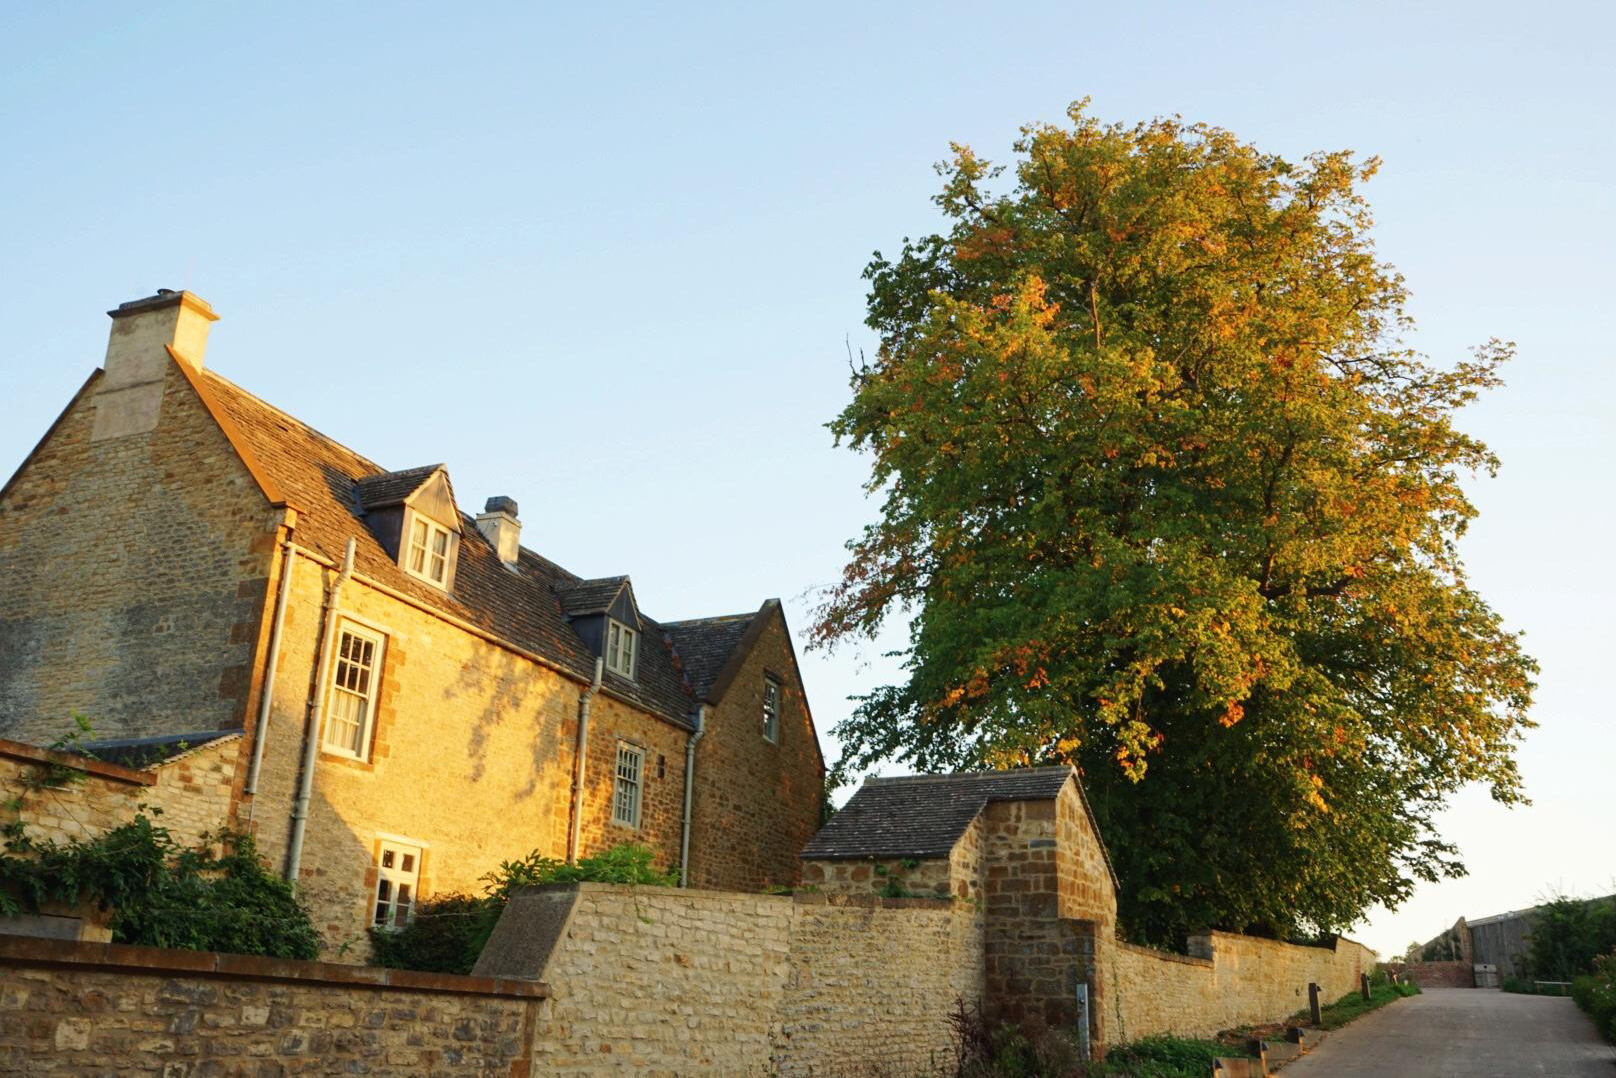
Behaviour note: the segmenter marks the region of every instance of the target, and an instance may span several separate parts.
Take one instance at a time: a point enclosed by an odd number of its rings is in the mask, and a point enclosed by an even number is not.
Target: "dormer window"
[[[355,479],[356,500],[366,524],[386,552],[407,575],[447,592],[453,589],[461,537],[461,514],[456,506],[446,471],[440,464],[394,472],[379,472]]]
[[[404,566],[408,573],[439,587],[446,587],[451,545],[451,534],[447,529],[419,515],[414,514]]]
[[[605,653],[605,664],[608,669],[619,675],[633,679],[637,654],[637,632],[615,620],[609,620]]]

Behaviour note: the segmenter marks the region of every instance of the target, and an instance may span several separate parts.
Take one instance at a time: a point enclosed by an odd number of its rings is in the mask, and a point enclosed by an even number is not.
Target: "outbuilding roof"
[[[946,857],[968,826],[990,801],[1050,800],[1058,796],[1067,782],[1076,780],[1075,770],[1064,765],[1010,770],[868,779],[801,852],[804,859],[893,858],[900,857],[933,858]]]
[[[140,770],[171,762],[222,740],[242,737],[242,730],[215,730],[189,733],[180,733],[131,738],[104,739],[82,743],[78,748],[83,754],[100,761]]]

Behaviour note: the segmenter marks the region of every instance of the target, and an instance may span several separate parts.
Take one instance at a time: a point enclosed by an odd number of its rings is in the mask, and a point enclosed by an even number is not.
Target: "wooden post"
[[[1317,983],[1309,982],[1308,989],[1310,1018],[1313,1026],[1322,1026],[1322,1018],[1319,994],[1319,987]]]
[[[1371,1000],[1371,992],[1368,973],[1360,973],[1360,987],[1362,998],[1366,1002]]]

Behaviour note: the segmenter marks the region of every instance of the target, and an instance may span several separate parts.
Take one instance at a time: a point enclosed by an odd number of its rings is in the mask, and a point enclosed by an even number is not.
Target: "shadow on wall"
[[[546,769],[562,767],[562,717],[550,714],[554,699],[551,693],[535,691],[552,679],[562,679],[507,651],[490,645],[484,648],[485,660],[463,663],[454,683],[442,690],[442,700],[449,705],[477,699],[475,716],[469,721],[465,753],[470,764],[469,781],[481,782],[487,770],[491,742],[497,732],[513,723],[531,723],[524,760],[527,768],[526,783],[514,792],[523,801],[537,793]],[[516,763],[518,758],[502,755],[498,765],[504,769]],[[460,708],[449,706],[448,713],[455,714]]]

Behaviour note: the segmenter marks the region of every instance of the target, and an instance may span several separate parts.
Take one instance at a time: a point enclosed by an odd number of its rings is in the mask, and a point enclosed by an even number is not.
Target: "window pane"
[[[432,549],[433,553],[440,556],[447,555],[449,540],[449,534],[446,530],[434,529],[434,533],[432,539]]]
[[[402,855],[400,866],[402,872],[409,873],[414,873],[414,862],[415,858],[413,854],[406,853]]]
[[[394,867],[395,861],[395,850],[383,848],[381,859],[381,864],[383,868],[390,868]],[[382,897],[386,897],[385,891],[387,884],[385,880],[382,882],[383,892]]]

